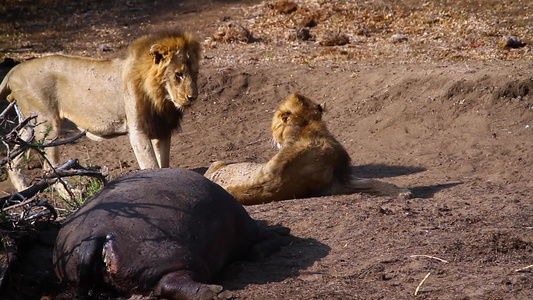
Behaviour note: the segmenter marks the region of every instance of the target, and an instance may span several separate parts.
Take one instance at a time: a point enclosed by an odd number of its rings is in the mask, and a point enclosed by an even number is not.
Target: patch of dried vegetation
[[[247,30],[259,41],[257,45],[240,45],[239,47],[253,48],[264,54],[258,59],[263,60],[289,60],[300,63],[309,63],[327,60],[361,60],[390,59],[400,62],[456,61],[477,60],[481,61],[530,59],[533,57],[528,39],[533,32],[533,3],[529,1],[480,1],[476,2],[462,1],[428,1],[422,2],[410,1],[372,1],[280,0],[243,8],[243,13],[231,16],[232,20]],[[501,47],[502,38],[516,36],[522,43],[520,47]],[[221,47],[212,38],[206,42],[208,47]]]

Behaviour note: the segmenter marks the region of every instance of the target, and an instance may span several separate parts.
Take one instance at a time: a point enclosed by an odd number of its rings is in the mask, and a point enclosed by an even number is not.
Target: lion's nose
[[[195,100],[196,98],[196,96],[188,95],[187,96],[188,101],[192,101],[191,102]]]

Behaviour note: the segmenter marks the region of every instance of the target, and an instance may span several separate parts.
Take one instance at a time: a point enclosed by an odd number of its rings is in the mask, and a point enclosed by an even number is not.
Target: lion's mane
[[[157,138],[164,138],[171,132],[179,128],[182,115],[182,111],[176,109],[173,103],[165,99],[166,92],[164,86],[165,79],[163,76],[165,71],[166,65],[162,65],[154,64],[154,59],[150,54],[150,49],[152,45],[157,43],[165,46],[172,51],[181,51],[192,57],[194,61],[198,62],[201,49],[200,44],[195,40],[191,34],[178,31],[167,31],[143,37],[137,40],[128,47],[128,56],[133,58],[130,74],[132,78],[134,91],[137,95],[138,126],[152,139]],[[146,121],[151,119],[151,123]],[[187,67],[194,67],[190,65]]]

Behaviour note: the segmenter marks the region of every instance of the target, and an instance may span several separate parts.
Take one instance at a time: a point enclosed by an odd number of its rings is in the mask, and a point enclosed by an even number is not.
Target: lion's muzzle
[[[187,88],[185,88],[185,93],[183,93],[184,98],[185,100],[183,104],[181,105],[184,107],[189,106],[197,99],[198,95],[197,88],[194,82],[189,82],[189,84]]]

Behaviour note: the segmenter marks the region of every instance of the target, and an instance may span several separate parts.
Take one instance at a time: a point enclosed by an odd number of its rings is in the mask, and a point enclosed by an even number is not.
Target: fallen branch
[[[20,148],[16,150],[10,152],[8,147],[8,155],[7,157],[0,160],[0,166],[2,166],[6,164],[19,155],[20,155],[28,149],[26,149]]]
[[[12,109],[16,103],[16,101],[12,101],[14,102],[10,102],[8,106],[6,107],[2,113],[0,113],[0,122],[1,122],[5,119],[5,115],[9,112],[8,111]]]
[[[52,220],[53,220],[57,219],[58,215],[57,211],[56,210],[53,205],[50,204],[47,199],[42,200],[36,199],[34,201],[28,205],[26,209],[22,212],[20,219],[21,220],[25,221],[29,221],[37,218],[51,214],[52,216]],[[48,210],[48,213],[44,212],[40,212],[36,214],[31,216],[27,216],[31,211],[32,208],[38,206],[43,207]]]
[[[16,204],[12,205],[6,207],[1,209],[0,212],[3,212],[20,207],[30,203],[33,201],[37,200],[35,199],[33,199],[33,197],[29,199],[28,199]]]
[[[4,138],[5,140],[12,141],[16,141],[19,134],[18,134],[23,128],[27,126],[30,121],[37,118],[37,114],[33,113],[28,117],[19,122],[19,123],[16,127],[12,129],[10,133],[7,134]],[[25,142],[30,142],[28,141],[27,141],[21,140]]]
[[[12,152],[7,145],[8,155],[6,158],[0,160],[0,166],[4,165],[27,150],[32,149],[38,152],[42,156],[46,158],[41,149],[72,143],[84,136],[85,136],[87,131],[83,131],[72,137],[59,141],[54,140],[50,142],[45,142],[36,144],[32,142],[34,138],[33,127],[37,125],[29,125],[30,121],[36,119],[38,115],[34,113],[27,118],[23,118],[16,104],[16,101],[12,101],[8,106],[0,115],[0,122],[11,108],[15,108],[20,120],[19,124],[6,135],[2,138],[3,144],[10,144],[17,145],[20,147]],[[25,140],[20,137],[19,132],[24,129],[29,131],[29,137]]]
[[[15,143],[21,147],[13,151],[10,151],[10,154],[5,158],[0,160],[0,166],[1,166],[7,163],[30,148],[35,150],[44,156],[44,154],[39,148],[55,147],[56,146],[72,143],[84,136],[85,136],[87,131],[82,131],[76,135],[67,139],[59,141],[53,141],[49,143],[44,143],[39,145],[30,143],[33,138],[33,134],[29,140],[30,141],[25,141],[21,139],[17,139]],[[5,140],[9,140],[6,137]]]
[[[43,159],[45,164],[49,166],[49,170],[43,173],[43,175],[32,180],[32,185],[25,190],[0,198],[0,212],[10,211],[12,215],[14,209],[23,207],[22,212],[18,220],[27,220],[39,218],[45,215],[52,215],[53,218],[57,217],[57,210],[46,200],[37,199],[40,192],[57,183],[61,183],[72,202],[66,199],[63,200],[74,207],[80,206],[76,201],[76,197],[69,186],[63,179],[64,177],[81,176],[86,176],[93,177],[100,181],[103,185],[107,185],[107,178],[98,170],[93,170],[87,169],[81,166],[76,158],[68,161],[63,165],[57,168],[52,165],[45,152],[45,148],[54,147],[71,143],[86,135],[86,131],[81,132],[74,136],[66,139],[58,141],[56,136],[52,140],[44,141],[34,141],[34,128],[42,124],[37,122],[37,114],[32,114],[25,119],[15,101],[8,105],[8,106],[0,115],[0,122],[5,122],[8,111],[14,109],[19,120],[18,124],[11,122],[14,127],[7,135],[1,137],[1,141],[6,145],[7,151],[7,157],[0,160],[0,166],[10,163],[13,159],[27,151],[34,150]],[[48,212],[44,211],[40,211],[32,215],[32,208],[36,206],[41,206],[47,208]]]
[[[58,168],[51,174],[45,174],[43,177],[44,180],[59,178],[75,176],[85,176],[94,177],[101,181],[103,185],[107,185],[107,180],[105,176],[101,172],[97,170],[92,170],[85,168],[78,163],[80,162],[76,159],[71,159],[62,166]]]
[[[45,148],[48,147],[53,147],[66,144],[72,143],[84,136],[86,135],[87,131],[88,130],[84,130],[76,135],[67,139],[59,141],[55,141],[48,143],[43,144],[41,147]]]
[[[36,199],[36,196],[31,197],[31,198],[17,204],[9,206],[0,210],[0,212],[4,212],[13,209],[28,205],[29,205],[28,209],[24,210],[22,217],[21,215],[21,220],[27,220],[35,218],[35,216],[28,218],[24,216],[32,207],[37,206],[41,206],[46,208],[52,215],[54,221],[57,218],[58,214],[54,206],[49,203],[47,199],[43,200]]]
[[[54,174],[54,179],[50,180],[45,180],[33,187],[32,192],[34,194],[40,192],[58,181],[60,182],[71,199],[76,198],[68,186],[62,179],[62,177],[75,176],[76,174],[72,175],[68,174],[60,175],[47,157],[43,149],[49,147],[53,147],[70,143],[72,143],[86,134],[86,130],[70,138],[60,141],[56,141],[57,137],[50,142],[36,143],[32,143],[34,136],[34,127],[40,124],[29,125],[30,121],[37,118],[37,114],[33,114],[26,118],[23,117],[17,105],[10,105],[3,113],[3,114],[7,113],[8,109],[14,108],[20,120],[19,124],[13,129],[6,136],[2,137],[2,142],[7,146],[8,156],[0,161],[0,166],[10,162],[18,156],[31,149],[37,152],[47,163]],[[20,132],[24,130],[27,132],[28,137],[24,139],[20,137]],[[9,144],[18,146],[18,148],[13,151],[10,150]],[[48,176],[46,179],[52,178],[52,176]],[[100,178],[100,180],[105,180],[105,178]]]
[[[94,177],[101,181],[103,185],[107,185],[107,179],[100,171],[87,169],[81,166],[77,159],[71,159],[61,166],[48,174],[46,174],[41,178],[36,179],[38,182],[24,190],[16,193],[16,194],[7,196],[0,198],[0,207],[3,207],[0,212],[8,209],[11,205],[5,207],[5,203],[13,200],[13,196],[16,195],[22,198],[21,200],[27,199],[32,197],[38,193],[43,191],[50,186],[56,183],[60,178],[76,176],[85,176]]]
[[[20,121],[18,125],[14,128],[6,135],[2,137],[2,141],[6,146],[8,153],[7,157],[1,160],[0,161],[0,167],[8,163],[15,158],[23,153],[29,149],[27,148],[32,148],[30,143],[34,137],[33,127],[28,125],[30,121],[37,118],[37,114],[33,114],[23,120],[15,101],[10,103],[6,109],[0,115],[3,119],[5,115],[10,109],[14,108],[19,116]],[[26,141],[19,137],[19,133],[24,127],[28,132],[29,137]],[[19,145],[19,148],[13,151],[9,148],[9,144]]]

